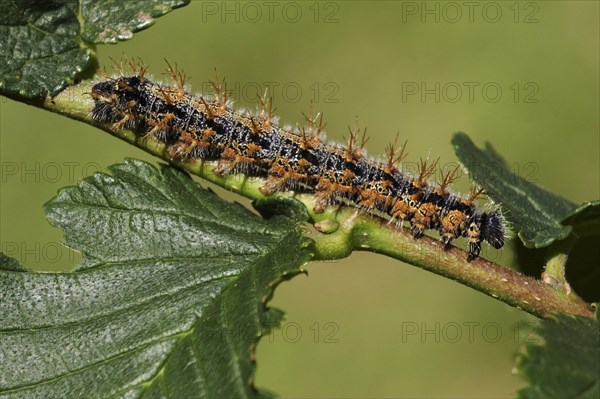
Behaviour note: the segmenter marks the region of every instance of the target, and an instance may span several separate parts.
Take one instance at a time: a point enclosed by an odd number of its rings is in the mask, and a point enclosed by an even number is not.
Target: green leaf
[[[578,235],[600,235],[600,201],[593,201],[591,202],[586,202],[582,204],[564,218],[563,223],[572,226]]]
[[[505,216],[511,223],[526,247],[533,248],[539,248],[547,246],[557,240],[561,240],[569,236],[572,230],[572,226],[566,226],[561,223],[577,206],[566,199],[541,188],[521,177],[516,175],[509,170],[499,155],[487,143],[484,151],[478,149],[466,134],[460,132],[454,135],[452,142],[458,158],[476,183],[485,187],[487,195],[495,202],[501,205]]]
[[[55,95],[76,79],[93,64],[92,53],[94,44],[107,43],[130,39],[133,33],[147,27],[153,22],[153,18],[165,14],[173,8],[187,4],[190,0],[141,0],[118,2],[111,0],[60,0],[53,1],[13,0],[0,2],[0,93],[32,99],[40,99],[49,94]]]
[[[592,398],[597,399],[600,395],[600,325],[597,318],[575,317],[563,314],[557,314],[554,320],[543,320],[538,328],[539,342],[525,344],[517,358],[517,371],[531,384],[519,392],[519,398]]]
[[[130,160],[110,168],[112,175],[96,174],[73,187],[65,188],[45,206],[50,223],[63,229],[67,245],[83,253],[84,259],[80,266],[72,273],[31,273],[6,256],[0,257],[0,366],[0,397],[173,397],[253,397],[269,394],[253,389],[253,351],[258,339],[281,321],[282,313],[265,305],[277,283],[300,272],[300,268],[311,256],[310,244],[295,220],[279,215],[266,221],[239,205],[225,202],[209,191],[201,189],[184,173],[164,165],[159,170],[144,162]]]
[[[154,19],[168,13],[173,9],[187,5],[191,0],[129,0],[125,2],[116,2],[112,0],[80,0],[81,17],[84,21],[81,36],[87,43],[115,43],[120,41],[132,39],[133,33],[147,28],[154,23]]]
[[[2,93],[15,94],[28,98],[43,97],[48,93],[55,94],[61,90],[90,64],[91,58],[90,49],[82,43],[79,37],[79,22],[76,14],[66,2],[43,2],[32,0],[22,1],[2,1],[0,11],[0,89]]]

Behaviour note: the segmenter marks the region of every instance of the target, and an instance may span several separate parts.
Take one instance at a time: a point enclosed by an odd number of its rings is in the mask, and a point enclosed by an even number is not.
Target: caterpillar
[[[146,66],[130,63],[132,73],[128,76],[118,67],[118,77],[108,77],[93,86],[90,94],[94,101],[91,117],[98,122],[111,123],[115,129],[127,128],[145,137],[153,137],[167,145],[169,156],[180,161],[200,159],[216,161],[215,174],[241,173],[265,178],[260,190],[265,196],[284,191],[310,193],[315,196],[315,213],[321,213],[329,206],[345,203],[353,204],[361,211],[394,221],[400,229],[408,223],[414,237],[419,238],[428,230],[438,231],[446,248],[459,236],[468,239],[468,261],[479,256],[483,240],[496,249],[504,246],[505,222],[499,209],[479,209],[474,202],[483,190],[474,188],[468,196],[453,194],[447,189],[455,179],[457,169],[443,174],[441,183],[433,184],[428,181],[435,172],[438,162],[420,161],[418,173],[414,176],[402,170],[401,163],[404,157],[406,142],[400,147],[396,142],[386,147],[386,158],[379,160],[365,155],[366,129],[360,134],[358,127],[351,129],[347,145],[327,143],[323,139],[324,127],[322,116],[306,115],[307,126],[299,129],[280,127],[273,114],[272,103],[264,95],[260,102],[260,110],[255,113],[233,109],[223,82],[212,82],[215,94],[209,97],[189,94],[184,88],[186,76],[167,62],[173,85],[163,85],[146,78]]]

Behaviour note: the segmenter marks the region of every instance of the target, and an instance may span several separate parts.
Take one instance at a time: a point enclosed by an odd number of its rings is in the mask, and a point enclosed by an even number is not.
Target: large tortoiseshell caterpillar
[[[503,247],[505,232],[504,220],[499,210],[483,210],[476,207],[475,200],[482,190],[473,190],[467,198],[447,192],[448,187],[453,181],[456,170],[447,173],[439,184],[429,184],[428,179],[435,171],[437,164],[421,161],[418,176],[411,176],[400,168],[405,146],[401,150],[394,144],[387,147],[387,162],[381,162],[364,155],[365,135],[361,137],[357,128],[351,130],[348,146],[324,143],[320,137],[323,129],[322,118],[307,116],[308,126],[299,130],[279,127],[273,117],[270,103],[263,97],[260,111],[255,114],[233,110],[219,82],[214,83],[215,95],[210,97],[194,96],[184,92],[184,75],[169,66],[175,84],[168,86],[155,83],[146,78],[144,67],[133,65],[133,76],[119,76],[94,84],[91,94],[95,102],[92,115],[97,121],[112,123],[115,128],[125,127],[147,137],[153,137],[167,144],[170,156],[181,161],[196,159],[219,161],[214,171],[218,174],[241,173],[265,178],[261,191],[266,195],[281,191],[294,191],[314,194],[316,201],[315,212],[321,212],[328,206],[343,203],[353,204],[363,212],[385,216],[401,227],[407,221],[416,239],[427,230],[437,230],[446,246],[457,237],[467,237],[469,245],[469,259],[479,256],[482,240],[497,248]]]

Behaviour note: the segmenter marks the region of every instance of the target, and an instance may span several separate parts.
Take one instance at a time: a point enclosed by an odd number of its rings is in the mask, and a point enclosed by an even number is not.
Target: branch
[[[590,317],[594,314],[592,307],[572,292],[567,294],[561,289],[480,258],[467,262],[467,252],[455,247],[446,250],[440,241],[426,236],[415,240],[407,230],[393,228],[384,220],[362,213],[351,207],[331,208],[320,214],[313,213],[314,197],[306,194],[292,195],[306,205],[317,232],[310,235],[315,242],[315,260],[339,259],[347,256],[354,250],[365,250],[383,254],[450,278],[534,315],[545,318],[554,312],[569,313]],[[89,113],[94,104],[88,93],[93,83],[87,81],[75,86],[71,86],[52,99],[34,105],[98,127],[191,173],[251,199],[265,198],[259,190],[265,180],[258,178],[250,178],[239,175],[217,176],[212,171],[217,163],[198,160],[183,162],[171,159],[166,152],[167,146],[153,138],[144,138],[129,130],[115,131],[109,124],[99,124],[90,118]],[[291,193],[277,193],[278,196],[289,197]]]
[[[445,251],[442,242],[427,236],[415,240],[408,229],[393,229],[387,226],[386,222],[364,214],[357,214],[353,208],[343,208],[336,217],[339,222],[339,229],[331,234],[316,233],[312,237],[318,245],[315,259],[335,259],[356,249],[380,253],[452,279],[502,301],[539,317],[546,318],[557,312],[574,314],[593,318],[594,312],[593,308],[574,293],[565,293],[562,286],[557,287],[527,276],[482,258],[477,258],[470,262],[466,262],[467,252],[454,246]]]

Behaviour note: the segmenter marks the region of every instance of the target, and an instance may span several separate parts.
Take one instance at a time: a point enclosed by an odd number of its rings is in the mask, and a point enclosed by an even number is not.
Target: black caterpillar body
[[[143,72],[132,76],[123,76],[94,84],[91,94],[95,102],[91,115],[98,121],[112,123],[115,128],[125,127],[145,136],[151,136],[167,144],[169,153],[174,159],[185,160],[199,159],[219,161],[214,171],[218,174],[238,173],[266,178],[261,190],[265,195],[288,190],[315,194],[316,199],[315,212],[322,212],[327,206],[350,202],[366,213],[381,213],[401,226],[407,221],[416,239],[427,230],[437,230],[447,247],[457,237],[467,237],[469,245],[469,260],[479,255],[482,240],[497,248],[504,246],[505,224],[499,209],[481,210],[476,207],[474,200],[481,191],[474,191],[466,198],[448,192],[447,188],[453,180],[453,173],[447,173],[440,184],[429,184],[428,179],[435,171],[436,163],[421,162],[419,176],[413,176],[403,172],[400,166],[402,155],[395,146],[388,147],[387,162],[378,161],[363,155],[365,136],[360,141],[358,129],[351,130],[348,146],[324,143],[319,136],[323,126],[316,118],[307,117],[308,126],[300,130],[279,127],[273,117],[266,101],[262,101],[262,110],[255,115],[233,110],[217,84],[215,97],[207,98],[187,94],[183,89],[183,80],[172,86],[164,86],[145,79]]]

